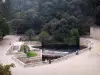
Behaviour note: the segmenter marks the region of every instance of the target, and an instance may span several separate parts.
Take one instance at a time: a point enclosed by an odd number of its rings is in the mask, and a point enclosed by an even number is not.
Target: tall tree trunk
[[[30,34],[29,36],[29,40],[32,40],[32,36]]]
[[[42,41],[42,52],[44,49],[44,41]]]

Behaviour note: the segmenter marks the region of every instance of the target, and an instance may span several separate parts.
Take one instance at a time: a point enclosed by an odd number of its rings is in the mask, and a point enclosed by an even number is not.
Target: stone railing
[[[25,44],[29,44],[32,45],[41,46],[41,43],[38,41],[24,41]]]
[[[12,44],[9,48],[5,53],[7,55],[11,55],[13,50],[13,44],[16,42],[12,43]],[[19,35],[18,39],[14,40],[16,41],[19,41],[20,40],[20,36]]]
[[[42,62],[42,58],[38,57],[39,58],[31,58],[21,57],[13,56],[12,59],[23,67],[31,67],[41,65],[45,64],[43,63]]]
[[[10,47],[6,53],[6,55],[12,55],[13,47],[14,46],[10,46]]]
[[[24,63],[17,58],[18,57],[13,56],[12,59],[23,67],[27,66],[24,64],[26,63]],[[16,66],[16,65],[15,64],[15,66]]]
[[[25,63],[27,63],[28,60],[30,63],[33,63],[38,61],[42,61],[42,58],[38,57],[29,57],[31,58],[23,57],[18,57],[18,59]],[[33,62],[33,61],[34,61],[35,62]]]
[[[58,62],[63,60],[67,60],[67,59],[76,55],[76,52],[70,54],[57,59],[52,60],[52,63]],[[80,50],[79,49],[78,54],[80,54],[88,50],[88,48],[84,48],[86,49]]]

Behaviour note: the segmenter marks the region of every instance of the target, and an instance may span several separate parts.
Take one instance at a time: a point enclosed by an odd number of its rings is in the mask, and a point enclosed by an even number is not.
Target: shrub
[[[27,53],[27,57],[34,57],[38,55],[34,52],[27,52],[26,55]]]
[[[30,50],[30,49],[27,45],[23,44],[22,46],[21,44],[20,51],[21,51],[25,53],[29,52]]]

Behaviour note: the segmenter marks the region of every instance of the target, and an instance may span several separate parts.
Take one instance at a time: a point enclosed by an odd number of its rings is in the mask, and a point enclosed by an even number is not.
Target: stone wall
[[[55,63],[63,60],[67,60],[67,59],[72,57],[75,56],[76,56],[76,52],[69,54],[60,58],[52,60],[52,63]],[[84,52],[88,51],[88,48],[84,48],[86,49],[79,50],[78,53],[79,54],[83,53]]]
[[[82,38],[80,38],[80,46],[84,46],[87,47],[90,42],[90,40]]]
[[[90,27],[90,37],[97,39],[100,39],[100,27],[96,26],[94,27]]]

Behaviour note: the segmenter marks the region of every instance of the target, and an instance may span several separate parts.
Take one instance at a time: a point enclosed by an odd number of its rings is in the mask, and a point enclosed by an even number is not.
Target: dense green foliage
[[[0,39],[3,39],[4,36],[10,33],[10,28],[11,30],[9,23],[8,23],[6,18],[8,18],[8,13],[10,12],[7,12],[9,7],[8,2],[9,1],[5,2],[0,1]],[[7,7],[6,5],[7,3]]]
[[[12,75],[11,72],[10,68],[15,66],[13,65],[15,64],[5,65],[4,65],[0,63],[0,75]]]
[[[42,44],[42,49],[44,47],[44,43],[47,43],[50,37],[49,33],[44,31],[42,31],[39,35],[39,40],[40,40]]]
[[[9,9],[8,13],[10,13],[8,17],[6,18],[9,18],[9,21],[12,26],[13,30],[19,34],[22,34],[26,32],[29,34],[27,31],[29,31],[31,27],[34,31],[33,33],[40,34],[44,32],[48,33],[50,37],[49,36],[49,40],[51,39],[62,42],[67,42],[67,43],[76,38],[74,35],[71,34],[72,30],[73,32],[76,28],[79,33],[76,32],[78,36],[77,36],[78,38],[81,34],[82,35],[89,33],[89,26],[91,26],[95,20],[95,22],[98,26],[99,25],[100,17],[99,18],[100,12],[100,5],[99,0],[9,0],[3,4],[6,4],[5,8],[7,5]],[[74,36],[71,39],[70,37]],[[31,40],[31,35],[30,38]],[[10,15],[10,19],[9,17]],[[69,37],[70,39],[68,39]]]
[[[0,35],[2,38],[6,35],[9,34],[10,30],[10,25],[9,25],[4,17],[0,16]]]
[[[49,32],[51,36],[53,32],[53,34],[55,34],[61,30],[61,29],[65,27],[66,29],[64,30],[70,30],[72,28],[78,28],[80,32],[81,35],[82,33],[83,35],[84,31],[89,31],[87,30],[89,29],[85,30],[85,27],[89,27],[87,25],[87,21],[90,20],[90,17],[88,16],[86,11],[88,10],[87,8],[88,6],[86,2],[82,0],[78,1],[80,0],[11,0],[12,3],[11,3],[13,7],[12,8],[12,14],[13,14],[12,18],[13,20],[11,21],[13,28],[17,28],[18,33],[23,33],[27,30],[31,28],[33,28],[34,29],[36,34],[40,33],[41,31],[40,32],[41,28],[43,30],[48,30],[48,32]],[[57,31],[53,31],[56,29],[57,29]],[[83,28],[84,26],[84,30]],[[65,26],[62,26],[63,25]]]
[[[100,26],[100,0],[84,0],[88,3],[88,7],[92,10],[89,10],[92,12],[91,15],[92,16],[95,18],[95,24],[99,26]]]
[[[34,57],[38,55],[34,52],[27,52],[26,55],[27,53],[27,57]]]
[[[50,36],[47,32],[43,31],[39,34],[39,37],[40,41],[47,41],[48,40]]]
[[[29,30],[31,28],[36,32],[34,33],[39,34],[40,40],[44,40],[42,42],[48,39],[49,41],[50,39],[54,41],[67,42],[67,43],[70,41],[68,41],[70,37],[70,33],[72,29],[77,28],[77,31],[78,29],[80,35],[85,34],[89,31],[89,26],[87,22],[91,19],[89,18],[91,17],[87,16],[87,12],[84,11],[88,10],[86,8],[88,7],[86,2],[82,0],[81,1],[77,0],[76,1],[72,0],[10,0],[11,2],[11,6],[14,6],[10,9],[13,11],[11,11],[13,15],[12,14],[12,19],[11,21],[12,27],[16,32],[21,34],[25,33],[25,31],[28,35],[29,33]],[[31,40],[31,35],[29,35],[29,36]],[[76,40],[75,37],[74,39]]]
[[[3,0],[0,0],[0,15],[1,15],[6,18],[8,19],[10,14],[10,2],[11,4],[10,0],[6,0],[6,2],[3,2]]]
[[[70,45],[79,45],[79,34],[78,29],[72,28],[74,29],[69,30],[71,31],[64,30],[67,32],[62,32],[61,34],[61,30],[59,33],[51,35],[47,32],[46,31],[42,31],[39,35],[39,38],[42,43],[42,47],[44,44],[45,43],[64,43]],[[63,29],[62,31],[64,31]]]
[[[29,38],[29,40],[32,40],[32,36],[36,35],[35,34],[33,29],[30,29],[25,32],[25,33]]]
[[[75,44],[79,45],[79,33],[77,29],[73,29],[70,31],[69,44],[71,44],[74,45],[72,44],[77,45]]]

